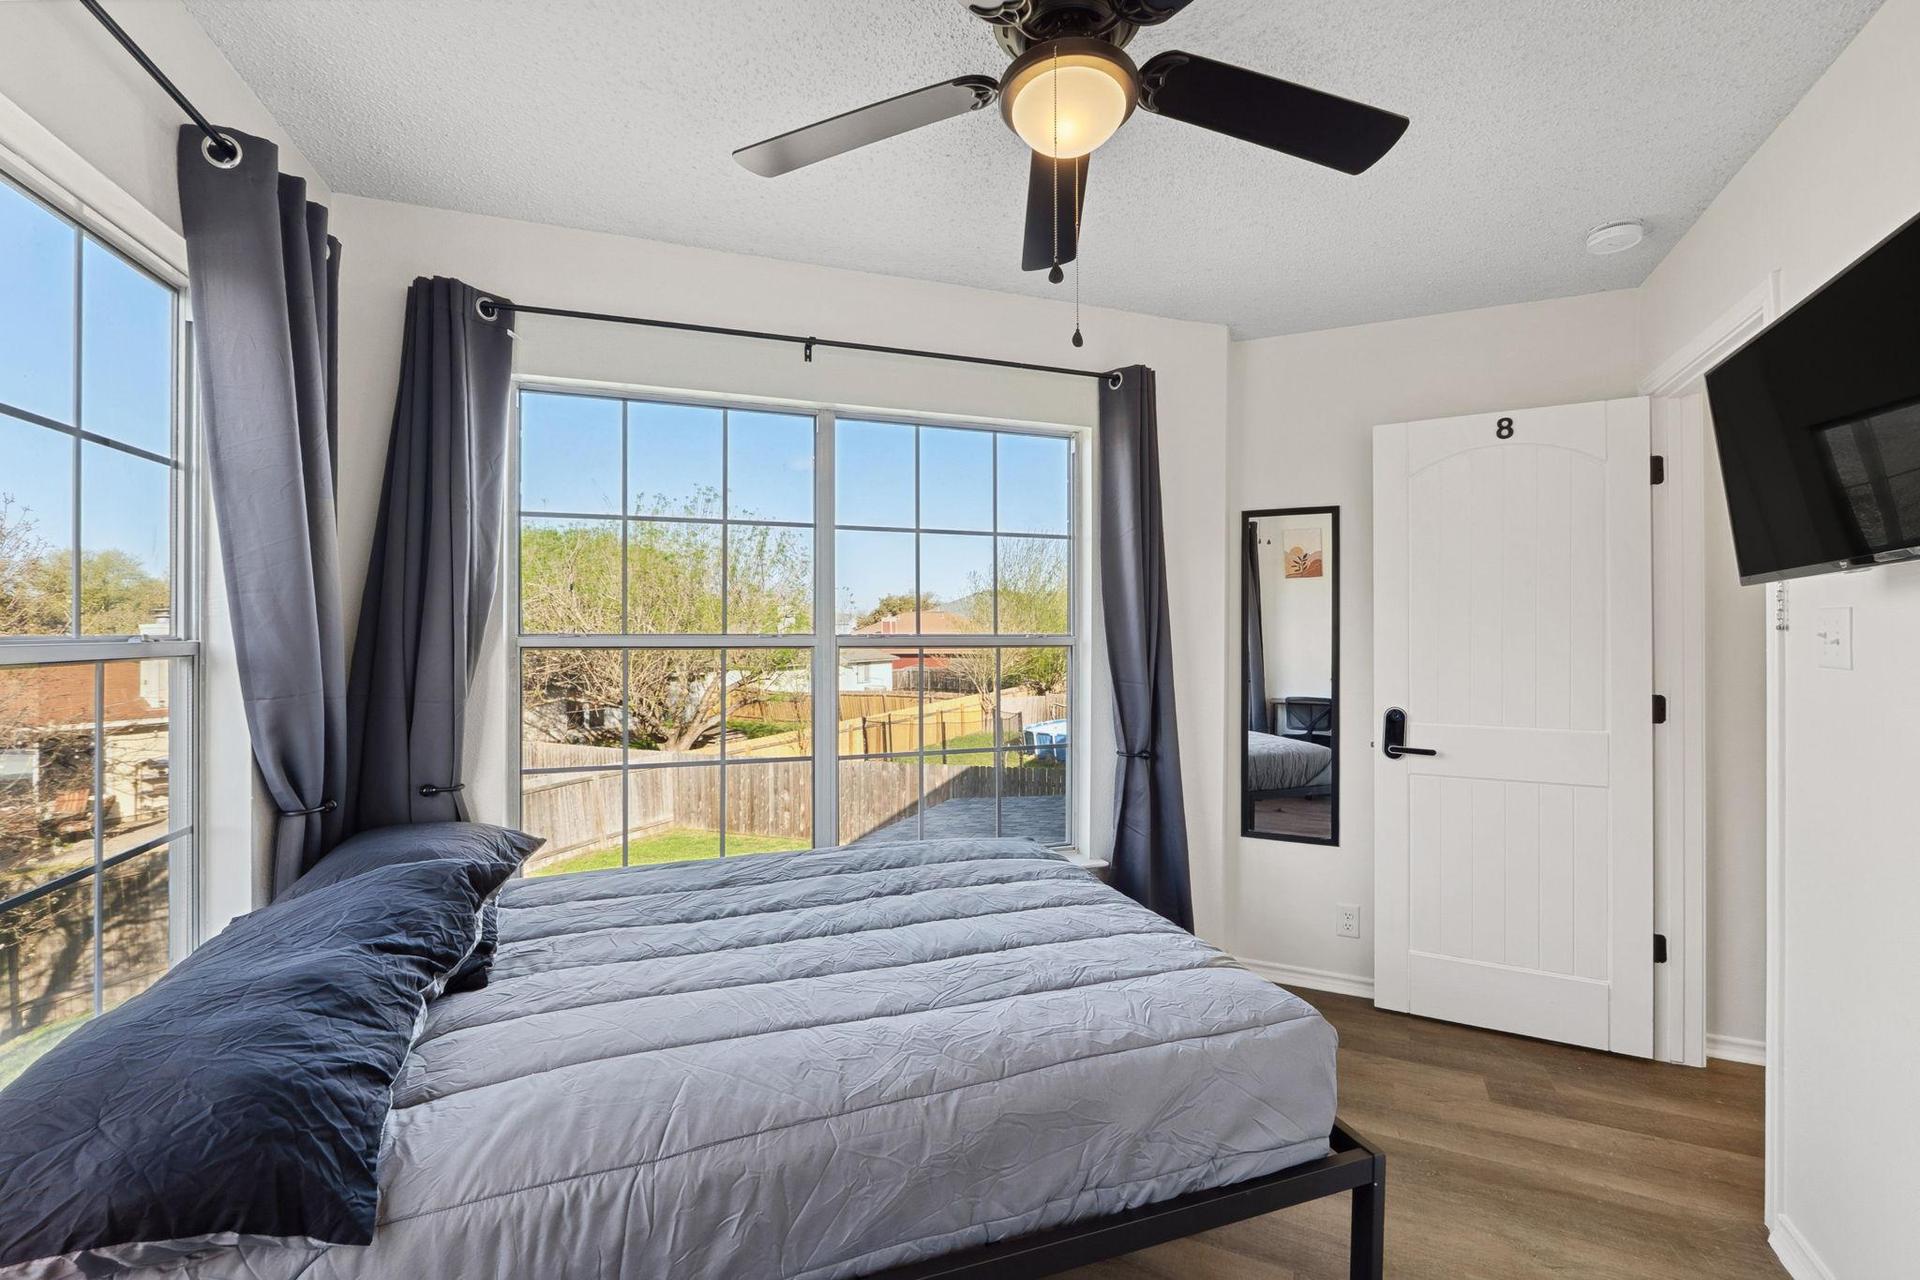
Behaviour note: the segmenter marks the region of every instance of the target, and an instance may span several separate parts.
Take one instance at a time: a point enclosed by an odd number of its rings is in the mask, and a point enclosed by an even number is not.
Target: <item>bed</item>
[[[499,946],[489,986],[433,1001],[397,1081],[380,1154],[378,1224],[368,1247],[237,1242],[166,1273],[201,1280],[369,1280],[374,1277],[782,1278],[1036,1276],[1317,1196],[1354,1189],[1354,1275],[1379,1275],[1381,1157],[1335,1124],[1335,1032],[1312,1008],[1031,841],[953,839],[514,881],[499,898]]]
[[[1255,798],[1283,795],[1322,794],[1330,787],[1333,753],[1329,747],[1312,741],[1253,731],[1247,731],[1246,789]]]

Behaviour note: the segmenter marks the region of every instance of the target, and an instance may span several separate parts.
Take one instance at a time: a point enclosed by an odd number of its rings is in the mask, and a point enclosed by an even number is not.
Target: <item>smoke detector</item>
[[[1637,246],[1643,241],[1645,232],[1644,224],[1638,220],[1626,220],[1602,225],[1594,228],[1587,233],[1586,246],[1589,253],[1598,256],[1605,256],[1627,251]]]

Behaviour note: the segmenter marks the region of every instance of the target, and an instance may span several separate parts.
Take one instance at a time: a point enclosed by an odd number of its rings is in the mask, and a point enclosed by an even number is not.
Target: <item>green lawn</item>
[[[945,749],[948,753],[975,750],[992,750],[995,745],[994,734],[990,729],[947,739]],[[939,755],[939,748],[929,747],[930,755]]]
[[[673,829],[662,833],[634,841],[628,849],[628,865],[647,865],[717,858],[720,854],[718,832],[692,829]],[[622,866],[620,846],[616,845],[577,852],[527,872],[532,877],[616,868]],[[788,839],[731,833],[727,840],[729,856],[788,851],[807,846]]]
[[[81,1015],[40,1027],[0,1046],[0,1087],[7,1085],[20,1075],[30,1064],[84,1024],[89,1015]]]
[[[931,762],[946,764],[968,764],[984,767],[990,762],[977,755],[970,755],[959,759],[962,753],[991,751],[995,745],[992,731],[983,731],[949,739],[944,749],[929,745],[926,758]],[[1021,754],[1021,745],[1017,739],[1010,739],[1007,765],[1011,768],[1035,768],[1060,767],[1060,761],[1034,754]]]

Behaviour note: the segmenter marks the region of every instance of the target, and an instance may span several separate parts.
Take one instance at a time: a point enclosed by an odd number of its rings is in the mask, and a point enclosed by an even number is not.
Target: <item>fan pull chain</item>
[[[1056,43],[1052,53],[1052,145],[1051,168],[1052,226],[1052,265],[1049,275],[1049,283],[1060,284],[1064,278],[1060,257],[1059,180],[1059,157],[1058,48]]]
[[[1074,296],[1075,327],[1072,337],[1072,345],[1077,348],[1085,346],[1081,328],[1081,284],[1084,262],[1084,246],[1081,239],[1081,166],[1076,162],[1075,172],[1073,212],[1075,257]]]

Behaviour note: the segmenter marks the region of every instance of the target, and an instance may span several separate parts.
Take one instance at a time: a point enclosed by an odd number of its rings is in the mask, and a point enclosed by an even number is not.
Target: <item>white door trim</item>
[[[1771,589],[1767,643],[1766,776],[1767,805],[1766,820],[1766,1017],[1764,1107],[1764,1210],[1767,1226],[1777,1229],[1784,1223],[1783,1198],[1785,1160],[1784,1131],[1787,1006],[1785,976],[1786,865],[1787,633],[1789,624],[1787,583],[1776,583]]]
[[[1777,270],[1650,372],[1640,385],[1641,393],[1655,398],[1655,451],[1666,458],[1666,484],[1654,491],[1656,685],[1669,699],[1669,721],[1656,738],[1656,777],[1663,801],[1655,833],[1657,920],[1669,939],[1669,963],[1656,972],[1656,1058],[1703,1067],[1709,1055],[1705,1022],[1706,954],[1705,680],[1706,660],[1704,493],[1712,458],[1704,400],[1706,373],[1769,325],[1780,313],[1780,279]]]
[[[1682,345],[1642,380],[1638,394],[1656,397],[1674,397],[1700,390],[1706,373],[1769,325],[1780,313],[1780,273],[1776,271],[1689,342]]]
[[[1764,1218],[1778,1241],[1786,1224],[1781,1205],[1785,1153],[1783,1126],[1787,1011],[1784,985],[1786,892],[1785,887],[1785,634],[1788,592],[1783,584],[1770,588],[1767,638],[1766,811],[1766,968]],[[1656,367],[1640,385],[1644,394],[1670,398],[1701,392],[1705,373],[1777,319],[1782,311],[1780,273],[1776,269],[1732,308]],[[1704,986],[1705,972],[1693,966],[1688,946],[1687,998],[1691,1001]],[[1704,864],[1704,847],[1685,849],[1686,873],[1690,884]],[[1704,935],[1703,901],[1689,906],[1690,939]],[[1690,726],[1688,732],[1704,738],[1704,724]]]

